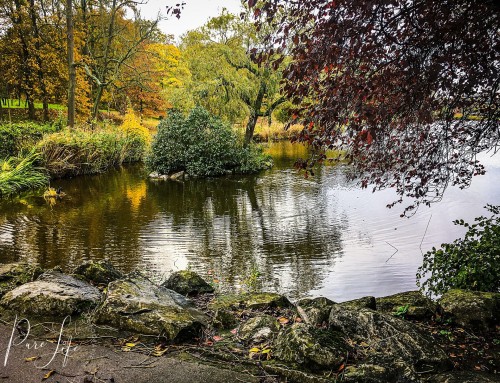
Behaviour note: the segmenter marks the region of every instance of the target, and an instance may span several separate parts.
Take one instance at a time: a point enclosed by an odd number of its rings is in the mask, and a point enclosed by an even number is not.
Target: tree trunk
[[[92,119],[96,119],[98,115],[100,100],[101,100],[104,89],[105,88],[101,85],[99,85],[97,91],[97,93],[95,97],[93,106],[92,111]]]
[[[45,82],[43,68],[43,63],[40,54],[41,47],[40,40],[40,35],[38,27],[36,10],[35,9],[35,0],[30,0],[29,5],[29,12],[32,26],[33,30],[35,50],[33,53],[33,55],[37,64],[37,74],[40,88],[42,96],[43,110],[43,121],[48,121],[49,117],[48,99],[48,95],[47,88]]]
[[[67,50],[68,72],[69,76],[68,87],[68,119],[67,124],[70,128],[74,128],[75,118],[75,102],[76,80],[76,70],[74,62],[74,36],[73,13],[73,0],[66,0],[66,12],[67,34]]]
[[[264,81],[261,81],[259,91],[257,97],[252,105],[250,105],[251,113],[246,128],[245,133],[244,148],[248,147],[253,138],[253,135],[258,118],[260,116],[260,112],[262,105],[263,100],[266,92],[266,85]]]

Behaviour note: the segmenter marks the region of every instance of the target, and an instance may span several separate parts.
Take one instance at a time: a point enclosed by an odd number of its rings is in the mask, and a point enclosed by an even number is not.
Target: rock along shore
[[[303,299],[293,304],[285,296],[273,293],[249,293],[217,295],[209,284],[193,271],[174,272],[162,285],[157,285],[140,273],[122,274],[107,261],[83,263],[68,274],[55,270],[41,270],[37,265],[17,264],[0,265],[1,346],[3,363],[0,378],[23,381],[123,382],[132,381],[185,381],[318,382],[433,382],[437,383],[500,382],[500,347],[499,343],[500,294],[453,290],[445,294],[436,302],[415,291],[380,298],[366,297],[338,304],[326,298]],[[89,358],[89,347],[97,351],[97,359]],[[115,368],[123,362],[137,363],[125,368]],[[136,375],[140,370],[148,380],[140,380]],[[139,363],[137,353],[149,361]]]

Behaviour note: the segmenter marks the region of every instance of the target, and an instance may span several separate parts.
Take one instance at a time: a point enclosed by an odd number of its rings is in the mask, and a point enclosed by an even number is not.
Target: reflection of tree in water
[[[65,270],[85,259],[100,259],[107,257],[124,271],[140,268],[162,273],[169,271],[164,260],[185,257],[193,268],[203,272],[213,268],[226,285],[237,286],[257,266],[266,288],[273,288],[297,295],[318,287],[342,251],[340,237],[344,225],[328,216],[332,209],[331,202],[324,191],[322,171],[315,180],[306,180],[283,161],[279,160],[280,166],[260,176],[248,177],[234,177],[178,182],[154,182],[146,180],[140,169],[132,168],[97,176],[58,181],[53,185],[62,186],[67,196],[51,209],[41,197],[25,197],[25,201],[0,201],[0,262],[14,261],[23,258],[39,262],[45,267],[62,266]]]
[[[264,177],[226,178],[211,180],[195,180],[182,183],[158,184],[156,196],[164,221],[171,222],[173,230],[182,236],[192,236],[194,255],[188,255],[191,266],[201,271],[214,268],[226,285],[234,286],[251,273],[251,268],[257,266],[267,287],[285,290],[295,296],[318,287],[337,256],[341,255],[341,227],[326,222],[326,209],[329,202],[322,191],[320,180],[306,180],[292,170],[270,172]]]
[[[101,259],[108,257],[125,270],[133,269],[141,259],[140,236],[141,228],[154,218],[156,211],[153,199],[146,198],[147,184],[143,176],[134,169],[113,171],[104,175],[56,181],[55,184],[62,186],[67,196],[51,209],[41,197],[26,198],[31,206],[15,201],[8,205],[2,202],[0,209],[5,220],[0,229],[9,231],[10,240],[0,243],[0,262],[14,261],[21,258],[39,262],[44,267],[53,267],[59,265],[66,269],[86,259]]]

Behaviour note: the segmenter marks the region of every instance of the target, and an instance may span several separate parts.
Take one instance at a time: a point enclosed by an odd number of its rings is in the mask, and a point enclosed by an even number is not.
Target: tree
[[[160,19],[149,21],[142,19],[136,7],[146,2],[130,0],[100,0],[96,1],[82,1],[80,15],[87,22],[85,33],[82,59],[77,65],[82,66],[93,84],[94,89],[93,96],[93,103],[91,117],[96,119],[104,92],[115,86],[123,73],[123,69],[128,65],[137,53],[141,44],[157,33],[157,26]],[[127,13],[133,15],[132,19],[127,17]]]
[[[72,128],[74,127],[75,119],[75,106],[76,84],[76,69],[74,59],[74,35],[73,12],[73,0],[67,0],[66,5],[66,15],[67,45],[67,49],[68,71],[69,75],[68,84],[68,126]]]
[[[259,117],[270,117],[273,110],[286,100],[279,93],[279,82],[281,78],[281,73],[278,67],[272,68],[269,63],[259,66],[252,62],[247,50],[259,45],[260,37],[252,23],[245,19],[241,20],[224,10],[220,16],[210,19],[204,27],[199,30],[188,33],[183,40],[182,48],[184,56],[188,63],[192,78],[190,90],[194,99],[194,103],[199,104],[216,114],[233,123],[248,118],[245,131],[245,147],[252,141],[255,126]]]
[[[289,55],[293,60],[284,72],[284,94],[299,106],[293,116],[305,125],[299,140],[309,143],[319,151],[318,159],[324,159],[325,148],[346,150],[346,156],[361,174],[361,186],[372,184],[374,190],[394,186],[402,201],[406,196],[415,202],[404,210],[406,215],[422,203],[427,205],[441,198],[446,187],[450,184],[468,187],[473,175],[484,173],[484,169],[476,159],[478,153],[488,149],[497,150],[500,140],[499,77],[500,63],[498,57],[500,46],[498,31],[500,10],[494,1],[447,0],[443,1],[419,0],[366,1],[358,0],[312,0],[307,2],[280,0],[249,1],[260,28],[270,22],[278,33],[267,35],[266,44],[276,47],[282,58]],[[269,58],[269,52],[253,49],[254,58],[261,62]],[[309,170],[313,161],[307,160],[298,165]]]

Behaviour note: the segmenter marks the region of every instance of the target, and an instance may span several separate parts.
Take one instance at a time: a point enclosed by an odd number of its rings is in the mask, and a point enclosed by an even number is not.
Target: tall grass
[[[41,153],[44,164],[51,176],[55,178],[100,173],[110,168],[119,166],[125,162],[133,162],[141,160],[145,153],[148,144],[146,138],[139,134],[122,130],[120,126],[96,131],[72,130],[67,129],[60,132],[45,136],[43,140],[37,145],[37,150]]]
[[[28,155],[24,156],[11,157],[4,161],[0,161],[0,195],[4,196],[16,193],[23,190],[31,188],[40,188],[45,186],[48,184],[49,178],[45,170],[38,165],[40,160],[40,154],[32,150]]]

